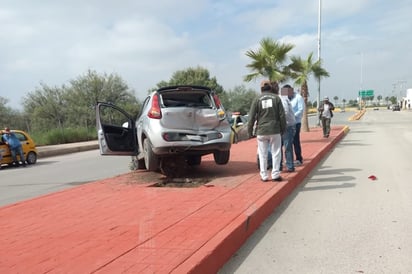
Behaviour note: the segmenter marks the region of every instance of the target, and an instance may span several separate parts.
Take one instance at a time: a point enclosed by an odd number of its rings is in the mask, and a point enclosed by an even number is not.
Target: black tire
[[[157,171],[159,168],[159,162],[157,156],[154,154],[152,149],[150,143],[149,139],[146,138],[143,143],[144,157],[144,163],[147,171]]]
[[[142,159],[138,159],[137,156],[132,156],[131,159],[131,163],[129,165],[130,170],[133,170],[146,169],[145,165],[144,158]]]
[[[29,164],[35,164],[37,161],[37,155],[36,153],[31,151],[31,152],[28,153],[26,157],[26,162]]]
[[[197,166],[201,164],[201,156],[199,155],[195,155],[193,156],[188,156],[186,159],[188,165],[191,166]]]
[[[144,158],[142,159],[137,160],[137,169],[146,169],[145,160]]]
[[[230,152],[229,150],[227,151],[222,151],[214,152],[214,159],[216,164],[220,165],[224,165],[228,163],[229,161],[230,156]]]

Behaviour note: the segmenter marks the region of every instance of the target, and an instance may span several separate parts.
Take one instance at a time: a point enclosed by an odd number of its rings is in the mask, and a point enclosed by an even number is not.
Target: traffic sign
[[[374,96],[374,90],[360,90],[359,93],[359,97],[370,97]]]

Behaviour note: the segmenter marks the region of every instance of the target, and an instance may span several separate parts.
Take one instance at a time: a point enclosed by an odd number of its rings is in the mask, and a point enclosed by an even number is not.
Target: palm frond
[[[282,81],[287,78],[287,76],[284,63],[287,59],[287,53],[295,46],[291,44],[282,44],[271,38],[263,38],[260,42],[260,48],[257,50],[248,50],[245,55],[252,59],[251,63],[250,63],[245,66],[250,69],[252,73],[245,76],[244,79],[245,81],[249,81],[256,78],[260,76],[267,77],[271,80],[276,81]]]

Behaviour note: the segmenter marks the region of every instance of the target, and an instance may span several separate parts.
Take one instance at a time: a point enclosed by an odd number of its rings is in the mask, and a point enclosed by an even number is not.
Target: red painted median
[[[192,169],[186,180],[209,182],[196,188],[154,187],[165,178],[160,174],[143,171],[137,171],[29,200],[0,208],[0,273],[88,273],[92,272],[111,273],[215,273],[273,211],[296,187],[343,136],[348,128],[340,126],[333,127],[330,138],[323,138],[321,128],[312,128],[310,132],[301,132],[301,138],[304,162],[294,173],[282,173],[284,181],[280,183],[261,183],[256,164],[256,138],[236,144],[232,147],[230,164],[223,166],[216,166],[212,157],[204,157],[200,166]]]

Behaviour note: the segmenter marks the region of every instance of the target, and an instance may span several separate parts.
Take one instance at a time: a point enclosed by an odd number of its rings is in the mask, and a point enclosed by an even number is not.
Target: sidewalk
[[[142,171],[137,171],[29,200],[0,208],[0,273],[157,273],[216,273],[220,268],[254,231],[295,188],[346,133],[347,127],[333,127],[330,138],[322,138],[321,128],[312,128],[310,132],[301,132],[304,163],[293,173],[281,173],[285,181],[278,183],[271,182],[261,183],[256,162],[256,138],[233,145],[230,164],[222,166],[215,165],[212,157],[203,157],[201,166],[195,168],[192,176],[186,180],[194,181],[209,180],[208,184],[195,188],[154,187],[165,178],[160,174]],[[211,168],[216,178],[209,178]]]

